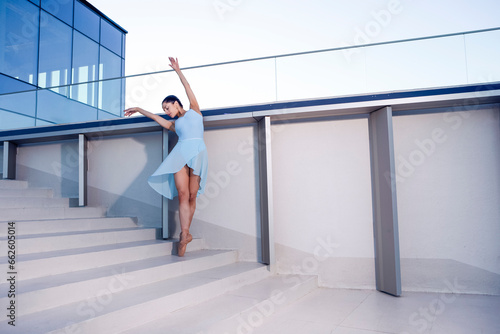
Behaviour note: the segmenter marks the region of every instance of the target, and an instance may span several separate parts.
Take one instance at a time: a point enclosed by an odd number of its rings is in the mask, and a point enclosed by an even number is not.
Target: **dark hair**
[[[183,107],[183,106],[181,102],[177,97],[173,95],[170,95],[168,96],[162,101],[162,106],[163,104],[163,103],[167,103],[171,102],[173,103],[178,102],[182,109]]]

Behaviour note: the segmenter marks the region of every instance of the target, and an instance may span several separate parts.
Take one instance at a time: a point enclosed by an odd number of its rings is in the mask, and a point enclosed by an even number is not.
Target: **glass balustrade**
[[[496,82],[500,81],[500,29],[482,31],[364,46],[342,48],[192,67],[183,70],[195,93],[202,109],[212,109],[287,101],[368,94]],[[161,102],[166,95],[173,94],[178,96],[185,105],[189,102],[177,76],[170,68],[165,71],[122,77],[123,70],[116,54],[100,46],[100,61],[90,60],[85,54],[75,55],[66,72],[43,71],[44,63],[58,60],[49,58],[40,63],[38,82],[28,73],[31,69],[27,66],[22,77],[15,78],[6,71],[6,75],[0,74],[0,129],[6,129],[65,123],[107,119],[122,117],[124,108],[138,106],[155,113],[162,113]],[[75,31],[73,47],[93,54],[91,50],[98,47],[90,38]],[[109,46],[118,48],[118,44]]]

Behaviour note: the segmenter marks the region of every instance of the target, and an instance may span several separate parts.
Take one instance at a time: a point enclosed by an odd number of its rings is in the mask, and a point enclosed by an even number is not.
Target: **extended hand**
[[[124,112],[124,116],[127,117],[129,117],[135,113],[138,112],[142,114],[142,109],[138,107],[133,107],[128,109],[127,108]]]
[[[180,70],[179,63],[177,59],[178,58],[169,57],[170,63],[171,61],[170,67],[172,67],[175,71],[179,71]]]

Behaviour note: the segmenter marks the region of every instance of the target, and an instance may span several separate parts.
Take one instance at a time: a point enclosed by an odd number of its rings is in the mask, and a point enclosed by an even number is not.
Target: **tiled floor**
[[[244,324],[239,328],[239,332],[257,334],[285,333],[290,334],[298,333],[317,334],[378,334],[382,333],[401,334],[419,334],[423,333],[440,334],[500,334],[500,296],[485,296],[406,292],[400,297],[395,297],[375,291],[323,289],[319,288],[288,307],[263,320],[257,316],[252,319],[242,319]]]

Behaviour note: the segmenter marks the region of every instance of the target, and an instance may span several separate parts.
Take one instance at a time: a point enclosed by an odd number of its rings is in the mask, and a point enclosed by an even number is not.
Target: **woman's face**
[[[178,115],[179,111],[178,104],[174,102],[164,102],[162,105],[163,110],[169,117],[173,118]]]

